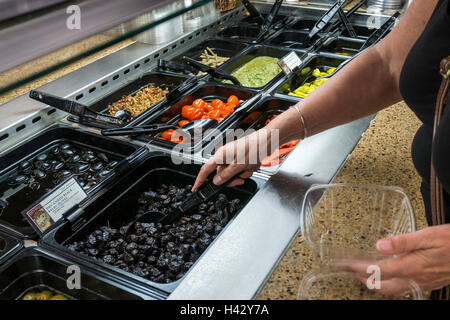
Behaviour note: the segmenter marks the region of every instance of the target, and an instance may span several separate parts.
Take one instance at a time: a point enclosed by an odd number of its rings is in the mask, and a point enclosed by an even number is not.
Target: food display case
[[[133,222],[135,216],[157,209],[165,214],[191,196],[190,189],[200,168],[214,153],[216,147],[227,140],[228,130],[239,129],[242,137],[250,129],[259,129],[302,98],[289,93],[335,68],[361,51],[365,42],[377,29],[369,30],[366,23],[373,15],[359,11],[348,13],[358,35],[351,38],[335,18],[329,28],[310,38],[308,34],[329,8],[321,6],[284,3],[271,26],[259,38],[260,26],[242,5],[225,12],[215,12],[217,19],[199,19],[195,27],[155,45],[143,40],[143,34],[158,24],[166,23],[170,30],[171,17],[179,17],[212,1],[197,1],[188,5],[179,0],[161,18],[147,21],[128,11],[131,21],[123,21],[110,6],[103,11],[117,24],[109,23],[110,31],[95,29],[110,40],[85,51],[93,52],[125,40],[130,42],[121,48],[40,87],[38,91],[69,100],[68,104],[94,113],[96,117],[113,116],[120,110],[128,110],[132,116],[126,123],[112,125],[85,118],[72,108],[62,109],[29,99],[28,92],[1,105],[4,116],[0,121],[0,244],[5,243],[0,249],[0,299],[24,299],[44,296],[73,299],[250,299],[254,298],[299,230],[299,201],[311,184],[329,182],[335,175],[370,123],[371,116],[303,140],[291,142],[287,150],[279,149],[276,155],[241,186],[226,189],[169,225],[155,221]],[[167,125],[180,126],[193,120],[183,112],[184,108],[194,106],[199,98],[207,105],[220,101],[233,107],[213,125],[214,135],[192,142],[181,155],[173,152],[180,143],[164,139],[164,131],[106,137],[103,130]],[[69,179],[73,179],[84,195],[83,200],[66,209],[57,222],[43,232],[37,232],[25,217],[31,208],[52,196]],[[74,293],[64,287],[66,267],[73,264],[81,268],[84,287]],[[290,74],[285,74],[276,62],[294,51],[302,61]],[[164,11],[163,3],[135,1],[137,6],[131,10]],[[187,57],[218,69],[199,73],[182,57]],[[179,72],[162,68],[163,61],[176,63],[196,72]],[[265,18],[273,8],[270,2],[253,2]],[[5,86],[11,92],[30,77]],[[237,77],[241,85],[220,78],[225,74]],[[389,21],[390,15],[377,14],[381,22]],[[259,80],[261,68],[268,78]],[[202,119],[215,119],[208,112]],[[49,74],[54,65],[39,74]],[[23,248],[32,239],[33,247]],[[246,83],[258,78],[260,83]],[[253,67],[255,75],[248,76]]]

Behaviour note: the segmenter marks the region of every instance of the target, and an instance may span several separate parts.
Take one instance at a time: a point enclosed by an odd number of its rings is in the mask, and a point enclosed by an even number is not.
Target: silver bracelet
[[[303,127],[304,131],[304,135],[303,139],[305,139],[307,136],[307,127],[306,127],[304,118],[301,111],[300,110],[298,106],[299,105],[294,105],[289,108],[294,108],[298,113],[300,117]]]

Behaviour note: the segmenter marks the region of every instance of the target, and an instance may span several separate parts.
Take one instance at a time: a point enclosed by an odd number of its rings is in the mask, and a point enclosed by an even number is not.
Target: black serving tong
[[[101,131],[102,135],[107,136],[134,136],[152,133],[158,133],[164,131],[168,129],[180,129],[188,134],[193,137],[195,133],[198,130],[204,131],[212,126],[217,125],[218,121],[214,119],[200,119],[188,123],[179,128],[177,126],[170,124],[157,124],[147,125],[132,127],[123,128],[105,129]]]
[[[133,226],[136,222],[145,223],[160,223],[164,225],[169,225],[179,220],[181,216],[189,213],[193,209],[199,205],[211,199],[227,187],[230,182],[239,177],[240,172],[221,185],[216,185],[212,182],[212,178],[217,172],[213,172],[208,178],[207,181],[190,195],[186,200],[166,214],[159,211],[148,211],[137,215],[127,226],[128,227],[126,232],[125,237],[129,235],[133,230]]]
[[[173,61],[169,61],[162,59],[158,59],[157,63],[157,67],[162,70],[169,70],[177,72],[180,72],[188,75],[192,74],[195,75],[198,73],[198,69],[193,67],[186,64]]]
[[[250,15],[254,20],[255,18],[255,22],[261,25],[264,23],[264,18],[261,14],[254,6],[249,0],[242,0],[242,2],[245,7],[250,14]]]
[[[336,14],[338,14],[338,10],[342,10],[342,7],[346,1],[347,0],[338,0],[320,19],[316,22],[314,26],[310,31],[308,35],[309,43],[311,42],[313,38],[315,38],[318,33],[324,30]]]
[[[241,84],[239,80],[235,77],[219,69],[208,66],[189,57],[185,56],[183,56],[182,60],[186,61],[186,64],[192,67],[197,69],[199,71],[208,73],[210,75],[215,78],[228,80],[232,82],[232,83],[236,85],[241,86]]]
[[[345,20],[341,19],[341,18],[329,26],[326,30],[326,32],[329,32],[337,29],[342,27],[342,23],[343,24],[349,34],[354,32],[354,28],[353,28],[351,24],[345,24],[344,20],[348,22],[348,19],[360,8],[368,1],[366,0],[361,0],[354,6],[345,13]],[[351,26],[351,30],[347,29]],[[354,38],[356,36],[356,32],[355,34]]]
[[[260,29],[259,33],[254,42],[259,43],[267,33],[270,29],[273,23],[273,22],[279,11],[283,2],[283,0],[276,0],[271,9],[269,13],[266,17]]]
[[[89,122],[97,122],[121,126],[125,124],[130,121],[132,116],[130,112],[126,110],[120,110],[113,116],[98,113],[94,111],[88,107],[75,101],[66,99],[50,94],[34,90],[30,90],[29,97],[33,99],[49,105],[53,107],[79,117],[80,121]]]
[[[378,29],[373,32],[365,42],[361,48],[360,50],[362,51],[368,48],[379,41],[380,40],[390,31],[391,27],[395,24],[396,20],[400,14],[401,13],[397,11]]]

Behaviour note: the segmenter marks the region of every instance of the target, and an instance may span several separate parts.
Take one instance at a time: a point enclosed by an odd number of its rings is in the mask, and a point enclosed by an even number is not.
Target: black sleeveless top
[[[412,157],[416,168],[423,179],[425,185],[429,191],[430,170],[432,138],[435,108],[435,104],[442,78],[439,72],[439,65],[442,58],[450,55],[450,0],[440,0],[423,32],[414,45],[406,58],[400,77],[400,90],[406,104],[412,109],[423,124],[416,134],[412,147]],[[450,208],[450,108],[447,108],[441,121],[436,137],[436,149],[433,160],[437,175],[447,194],[445,196],[448,202],[446,207]],[[429,194],[425,192],[421,186],[426,206],[429,201]]]

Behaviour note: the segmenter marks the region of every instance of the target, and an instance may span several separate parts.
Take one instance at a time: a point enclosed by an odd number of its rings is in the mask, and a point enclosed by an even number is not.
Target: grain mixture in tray
[[[117,111],[122,110],[128,110],[132,115],[132,117],[136,117],[165,98],[165,96],[169,93],[169,89],[161,89],[160,87],[156,87],[152,85],[148,85],[150,86],[145,87],[140,90],[133,96],[123,96],[122,99],[115,103],[108,106],[110,114],[114,116]]]

